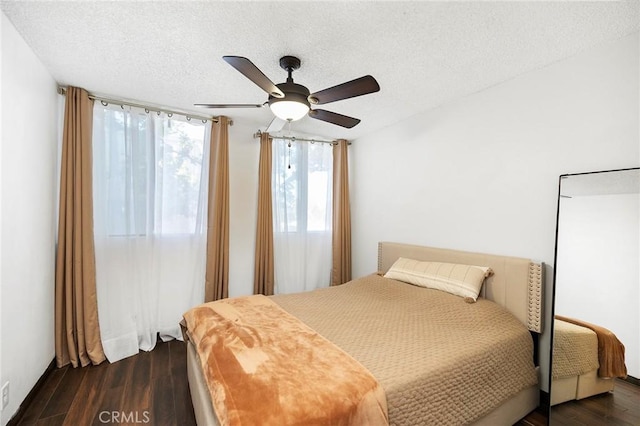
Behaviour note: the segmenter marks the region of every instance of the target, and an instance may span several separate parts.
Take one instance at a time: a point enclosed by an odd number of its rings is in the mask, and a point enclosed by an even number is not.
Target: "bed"
[[[624,360],[624,346],[609,329],[572,318],[556,315],[554,322],[551,393],[550,402],[551,406],[572,400],[578,400],[614,390],[616,377],[626,378],[626,368]]]
[[[340,286],[299,294],[252,298],[250,303],[261,306],[256,312],[283,310],[285,318],[270,322],[278,325],[291,323],[289,316],[300,320],[298,327],[317,341],[328,342],[345,355],[347,364],[353,361],[373,377],[375,384],[363,379],[362,401],[367,401],[367,409],[359,401],[347,421],[307,420],[304,424],[475,424],[480,425],[513,424],[537,407],[539,398],[538,369],[534,361],[533,340],[542,330],[542,264],[527,259],[383,242],[378,247],[378,272]],[[383,276],[400,258],[465,265],[479,265],[490,268],[493,274],[485,280],[477,303],[469,303],[459,296],[443,291],[420,287]],[[211,378],[212,372],[224,374],[219,361],[199,349],[196,327],[187,323],[184,329],[188,355],[188,379],[197,421],[200,425],[235,424],[220,399],[246,396],[252,392],[235,393]],[[271,337],[259,334],[255,327],[244,327],[241,335],[234,337],[233,344],[240,340],[245,355]],[[213,302],[222,316],[229,316],[231,327],[245,320],[234,309],[248,302],[244,298],[221,303]],[[303,401],[288,403],[297,410],[326,403],[297,381]],[[256,387],[253,394],[264,396],[243,403],[256,407],[280,391]],[[257,409],[263,421],[254,420],[255,424],[279,424],[268,421],[263,409]],[[326,373],[328,380],[339,379],[345,371]],[[242,367],[256,370],[255,356]],[[204,333],[217,342],[216,333],[204,328]],[[322,369],[346,362],[328,362]],[[341,387],[341,383],[331,382],[330,388]],[[304,353],[305,348],[287,354]],[[246,383],[248,379],[244,376],[239,382]],[[244,364],[236,359],[234,365]]]

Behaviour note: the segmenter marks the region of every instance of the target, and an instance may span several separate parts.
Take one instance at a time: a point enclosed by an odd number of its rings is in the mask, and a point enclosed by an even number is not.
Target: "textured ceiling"
[[[83,87],[91,92],[194,112],[193,103],[263,103],[268,96],[220,58],[224,55],[246,56],[277,84],[287,78],[277,61],[283,55],[297,55],[302,61],[302,68],[293,74],[296,82],[307,86],[312,92],[368,74],[375,76],[382,89],[379,93],[325,105],[326,109],[363,119],[361,124],[349,130],[306,117],[292,126],[293,131],[330,138],[343,137],[351,139],[392,124],[404,118],[483,89],[570,56],[592,46],[600,45],[640,30],[639,2],[401,2],[204,2],[182,1],[161,2],[49,1],[1,1],[1,8],[59,84]],[[224,114],[264,129],[273,115],[265,108],[256,110],[209,110],[212,115]]]

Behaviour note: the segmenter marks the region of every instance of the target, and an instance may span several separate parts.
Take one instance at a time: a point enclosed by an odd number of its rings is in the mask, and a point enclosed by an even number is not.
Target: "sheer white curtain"
[[[139,349],[150,351],[155,346],[158,333],[163,340],[182,337],[178,323],[186,310],[203,301],[206,247],[206,225],[208,157],[210,124],[127,107],[105,106],[97,101],[94,109],[93,152],[94,226],[98,307],[102,343],[108,360],[112,362],[138,353]]]
[[[273,143],[272,188],[274,228],[274,249],[275,293],[279,294],[300,292],[329,286],[331,278],[332,200],[332,145],[322,143],[294,142],[274,138]]]

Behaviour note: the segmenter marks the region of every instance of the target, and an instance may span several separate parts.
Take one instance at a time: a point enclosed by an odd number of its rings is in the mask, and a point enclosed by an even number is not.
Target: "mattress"
[[[461,298],[441,291],[417,287],[373,274],[340,286],[298,294],[272,296],[276,303],[356,359],[371,372],[385,390],[390,423],[396,425],[435,424],[467,424],[478,420],[517,394],[537,384],[537,376],[533,361],[533,343],[530,334],[524,325],[502,307],[485,299],[479,299],[477,303],[467,303]]]
[[[627,378],[627,370],[625,362],[625,348],[623,344],[612,331],[604,327],[587,322],[583,320],[557,315],[556,314],[554,319],[586,328],[595,333],[597,342],[598,370],[598,376],[602,378],[614,378],[618,377],[623,378]]]
[[[194,409],[197,425],[219,426],[220,423],[213,409],[208,389],[201,366],[201,362],[193,343],[187,340],[187,367],[189,387]],[[479,420],[470,425],[475,426],[513,425],[539,405],[539,387],[535,385],[520,392]]]
[[[578,376],[594,370],[597,370],[599,366],[598,357],[598,343],[596,333],[590,329],[557,319],[554,321],[554,330],[552,379],[562,379],[574,376]]]

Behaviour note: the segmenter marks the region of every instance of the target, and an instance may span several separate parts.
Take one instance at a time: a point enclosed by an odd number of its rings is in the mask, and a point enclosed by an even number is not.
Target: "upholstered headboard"
[[[491,267],[495,274],[486,280],[480,295],[501,305],[512,313],[533,332],[541,333],[543,329],[542,295],[543,277],[543,264],[529,259],[453,250],[388,242],[380,242],[378,246],[378,271],[386,272],[397,259],[401,257],[424,261],[429,261],[464,264]]]

